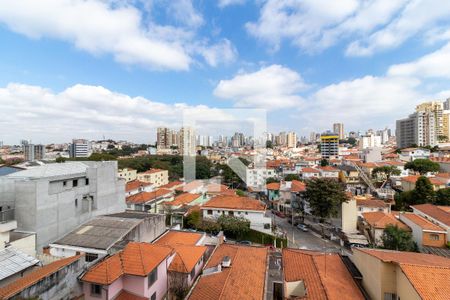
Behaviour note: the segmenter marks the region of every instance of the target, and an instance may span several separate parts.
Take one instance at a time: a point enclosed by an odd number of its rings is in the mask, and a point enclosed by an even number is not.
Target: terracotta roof
[[[0,299],[7,299],[19,293],[25,289],[32,286],[47,277],[53,274],[67,266],[79,260],[82,255],[78,255],[66,258],[51,263],[32,271],[24,276],[25,277],[20,278],[1,288],[0,289]]]
[[[450,179],[450,173],[439,173],[434,176],[436,177],[447,179]]]
[[[280,182],[273,182],[266,185],[267,190],[279,190],[280,188]]]
[[[450,267],[430,266],[423,266],[412,264],[400,264],[400,268],[413,286],[421,298],[425,300],[444,300],[449,299],[450,291],[450,286],[449,282],[450,278]]]
[[[138,189],[139,187],[143,187],[147,186],[152,185],[152,183],[144,182],[137,180],[132,180],[134,181],[127,182],[125,188],[126,192]]]
[[[202,246],[181,245],[177,245],[172,247],[176,254],[174,258],[168,268],[168,271],[171,271],[183,273],[190,273],[194,268],[198,262],[204,255],[208,247]]]
[[[172,245],[170,246],[179,245],[196,245],[201,238],[202,238],[204,234],[202,233],[193,232],[179,231],[178,231],[173,230],[169,231],[156,241],[155,240],[154,244],[159,245]]]
[[[188,204],[202,196],[202,194],[194,194],[188,193],[184,193],[177,196],[176,196],[174,200],[169,202],[165,202],[165,204],[173,206],[178,206]]]
[[[388,204],[383,201],[384,200],[374,199],[360,199],[356,198],[357,207],[358,206],[372,207],[376,207],[383,208],[388,207]]]
[[[206,186],[207,193],[220,193],[225,191],[228,190],[228,187],[225,185],[220,184],[216,183],[211,183]]]
[[[330,172],[339,172],[339,170],[331,166],[321,166],[317,167],[317,168],[323,171]]]
[[[196,180],[192,181],[183,185],[183,186],[178,187],[174,190],[180,191],[189,192],[193,190],[203,186],[203,181],[199,180]]]
[[[439,186],[441,185],[445,185],[446,183],[446,181],[441,178],[432,177],[428,177],[428,180],[429,178],[431,184]],[[401,180],[404,181],[411,183],[415,183],[418,179],[421,176],[417,175],[409,175],[411,176],[402,177]]]
[[[183,185],[183,182],[179,181],[172,181],[174,182],[169,182],[169,183],[160,187],[160,188],[171,189],[175,188],[176,187]]]
[[[160,188],[160,189],[150,192],[142,192],[126,197],[126,202],[128,203],[132,203],[136,204],[145,203],[166,195],[172,194],[174,192],[171,190]]]
[[[320,299],[365,299],[338,254],[325,254],[317,252],[285,248],[283,251],[283,265],[284,279],[288,282],[298,281],[303,280],[308,293],[306,298],[311,300]]]
[[[221,244],[212,255],[206,267],[209,268],[218,266],[226,255],[231,258],[231,267],[225,267],[219,272],[206,275],[202,275],[196,285],[195,285],[189,298],[193,300],[197,299],[201,300],[210,299],[263,299],[266,276],[267,258],[268,250],[264,247],[241,246],[228,244]]]
[[[168,247],[146,243],[130,242],[125,248],[125,249],[107,258],[89,269],[81,279],[81,280],[104,285],[108,285],[112,283],[124,274],[139,276],[146,276],[166,258],[174,251]]]
[[[448,226],[450,226],[450,212],[444,208],[448,208],[447,209],[450,207],[445,207],[437,206],[430,204],[421,204],[419,205],[415,205],[411,208],[416,209],[425,214]]]
[[[168,172],[168,170],[159,169],[153,168],[154,169],[150,169],[144,172],[138,174],[152,174],[162,172]]]
[[[439,226],[431,222],[420,216],[413,213],[402,213],[401,216],[406,218],[415,224],[421,227],[423,230],[438,231],[445,233],[446,233],[446,230]]]
[[[320,173],[320,171],[316,169],[307,167],[305,167],[301,169],[301,172],[304,173]]]
[[[203,205],[200,209],[216,208],[231,209],[242,210],[265,211],[266,207],[261,201],[253,199],[248,197],[230,196],[219,195],[213,198]]]
[[[382,229],[386,228],[388,225],[392,225],[397,226],[402,229],[410,231],[410,228],[406,225],[400,221],[394,216],[392,214],[376,211],[378,212],[370,212],[362,213],[363,217],[368,224],[375,228]]]
[[[296,180],[292,180],[291,185],[291,192],[302,192],[306,191],[306,184],[304,182]]]
[[[397,251],[381,249],[357,248],[353,248],[353,251],[360,251],[367,254],[377,258],[384,262],[389,262],[422,265],[427,266],[450,267],[450,259],[435,255],[422,253],[411,252]]]
[[[132,293],[125,290],[123,290],[113,299],[116,300],[147,300],[148,298],[136,295]]]

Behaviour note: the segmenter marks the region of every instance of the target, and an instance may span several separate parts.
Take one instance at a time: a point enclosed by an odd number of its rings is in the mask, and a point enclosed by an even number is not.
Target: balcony
[[[7,222],[15,220],[15,218],[14,209],[7,209],[9,210],[1,211],[0,212],[0,224],[7,223]]]

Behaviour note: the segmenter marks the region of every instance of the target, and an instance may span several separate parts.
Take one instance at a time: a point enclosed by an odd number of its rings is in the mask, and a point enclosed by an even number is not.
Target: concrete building
[[[409,147],[413,145],[422,146],[435,146],[438,142],[438,133],[443,131],[443,122],[442,113],[440,113],[440,120],[441,121],[436,121],[436,113],[427,111],[417,111],[407,118],[396,121],[396,133],[397,147],[402,148]],[[439,126],[438,131],[436,126],[437,122],[442,125]]]
[[[182,127],[180,131],[180,144],[179,146],[180,154],[186,156],[195,156],[196,154],[196,138],[194,129],[190,127]]]
[[[413,240],[416,242],[420,250],[423,250],[424,247],[432,247],[445,248],[447,243],[446,235],[447,231],[440,226],[435,224],[420,216],[413,213],[402,212],[399,215],[400,220],[410,227],[412,231]]]
[[[290,148],[296,148],[297,146],[297,136],[295,132],[289,132],[287,135],[287,147]]]
[[[322,157],[327,159],[334,158],[338,156],[339,146],[339,135],[335,133],[328,132],[324,132],[326,133],[321,134],[320,139],[321,143],[320,148],[322,156]]]
[[[345,139],[344,126],[344,124],[342,123],[334,123],[333,126],[333,132],[337,134],[338,134],[340,140],[341,140]]]
[[[382,143],[382,139],[381,136],[376,135],[372,133],[373,134],[368,134],[361,137],[359,141],[359,149],[364,150],[362,149],[372,148],[376,148],[381,147]]]
[[[168,170],[156,169],[150,169],[150,170],[140,173],[137,174],[137,180],[141,181],[142,182],[152,183],[155,187],[159,187],[165,185],[169,183],[168,176]]]
[[[69,147],[69,153],[71,158],[85,158],[90,156],[92,152],[90,143],[88,140],[84,139],[73,139],[72,142]]]
[[[263,168],[246,168],[246,180],[247,186],[251,187],[254,190],[259,190],[264,191],[266,186],[266,181],[267,179],[272,177],[276,177],[276,173],[274,169],[268,168],[267,169]]]
[[[137,170],[130,168],[125,168],[123,169],[119,169],[118,172],[118,177],[120,178],[124,178],[127,183],[129,182],[137,179]]]
[[[24,152],[24,157],[26,161],[30,161],[41,160],[44,158],[45,154],[45,148],[43,145],[39,144],[27,144],[23,146]]]
[[[95,162],[87,161],[81,162],[57,163],[45,165],[14,173],[0,178],[0,200],[3,205],[9,205],[15,208],[15,218],[20,230],[36,232],[37,236],[37,249],[39,253],[42,248],[80,225],[96,216],[111,213],[121,212],[125,210],[125,181],[117,178],[117,161]]]

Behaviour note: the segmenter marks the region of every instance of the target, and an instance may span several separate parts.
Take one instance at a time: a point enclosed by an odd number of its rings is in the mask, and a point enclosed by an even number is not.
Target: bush
[[[251,229],[246,233],[246,234],[242,236],[241,240],[247,240],[252,242],[255,243],[266,245],[271,244],[269,245],[273,245],[274,240],[276,239],[276,247],[280,248],[284,248],[287,247],[287,239],[283,238],[276,238],[275,236],[264,233]]]

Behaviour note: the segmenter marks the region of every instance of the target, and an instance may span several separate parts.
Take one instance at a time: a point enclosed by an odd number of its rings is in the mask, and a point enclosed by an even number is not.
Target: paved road
[[[326,252],[343,252],[348,253],[348,249],[342,248],[336,244],[326,239],[321,238],[319,235],[312,231],[304,232],[295,227],[288,223],[287,218],[280,218],[274,215],[274,220],[277,226],[285,232],[286,232],[288,240],[288,246],[294,248],[319,251]]]

